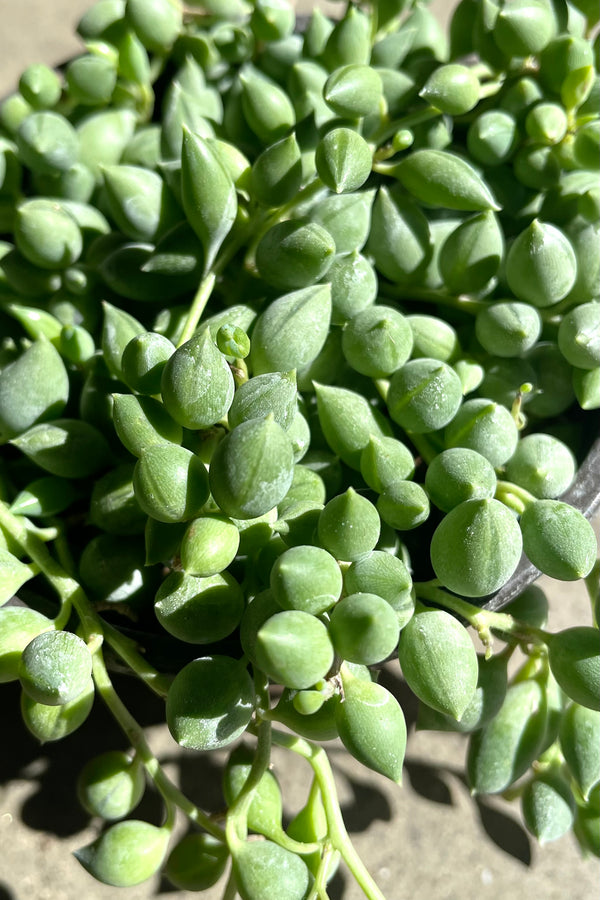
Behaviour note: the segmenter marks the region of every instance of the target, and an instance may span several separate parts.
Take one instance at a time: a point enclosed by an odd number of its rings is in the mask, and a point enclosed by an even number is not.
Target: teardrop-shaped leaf
[[[331,288],[329,284],[321,284],[301,289],[284,295],[273,301],[259,317],[253,329],[250,360],[255,374],[278,371],[284,372],[304,367],[314,360],[321,350],[328,334],[331,314]]]
[[[329,447],[348,465],[359,471],[362,450],[368,445],[371,435],[379,438],[391,435],[391,429],[386,419],[360,394],[345,388],[315,383],[319,421]]]
[[[103,306],[104,316],[102,334],[102,349],[104,360],[110,372],[118,378],[122,377],[121,366],[121,359],[125,348],[132,338],[146,331],[142,324],[130,314],[108,302],[104,302]]]
[[[425,216],[416,203],[398,191],[382,186],[379,190],[373,206],[371,224],[367,248],[373,257],[376,268],[386,277],[392,281],[402,283],[413,281],[422,274],[431,257],[432,247],[429,225]]]
[[[85,421],[74,419],[57,419],[51,422],[36,425],[10,442],[17,447],[31,460],[41,468],[57,476],[68,478],[85,478],[95,474],[107,465],[110,460],[110,449],[102,433]]]
[[[151,877],[161,866],[166,855],[171,832],[166,828],[160,828],[144,821],[131,819],[113,825],[92,843],[73,852],[83,867],[100,882],[118,887],[130,887],[141,883]]]
[[[240,386],[235,393],[228,415],[229,425],[234,428],[242,422],[254,418],[261,418],[272,413],[276,422],[287,431],[297,411],[297,393],[295,371],[282,373],[274,372],[255,376]]]
[[[336,128],[328,132],[319,143],[316,150],[315,160],[318,174],[321,179],[329,188],[337,193],[352,192],[360,188],[370,175],[372,164],[372,154],[368,144],[356,131],[348,128]]]
[[[225,358],[212,340],[209,329],[199,332],[177,349],[168,360],[164,368],[161,381],[161,392],[167,412],[181,425],[194,430],[209,427],[222,419],[227,413],[234,395],[234,382],[231,370]]]
[[[121,231],[133,240],[153,241],[181,218],[181,212],[168,188],[157,173],[141,167],[128,165],[104,166],[102,172],[111,215]]]
[[[270,414],[264,418],[254,418],[241,423],[218,444],[210,463],[210,488],[215,501],[226,515],[241,519],[253,518],[265,514],[282,500],[291,484],[294,464],[292,446],[285,432]]]
[[[69,395],[69,380],[65,366],[57,350],[45,337],[40,337],[15,360],[4,368],[0,374],[0,431],[5,438],[14,437],[40,422],[60,416],[66,405]]]
[[[198,750],[211,750],[223,747],[235,740],[244,732],[252,716],[254,704],[254,689],[252,681],[243,663],[227,656],[215,655],[194,660],[180,670],[172,683],[167,696],[166,713],[168,727],[175,740],[183,747]]]
[[[600,710],[600,694],[598,688],[600,681],[600,648],[598,642],[598,629],[586,626],[575,626],[555,633],[549,641],[549,660],[552,673],[562,689],[572,700],[591,710]]]
[[[306,896],[310,883],[311,877],[308,869],[301,857],[268,840],[258,842],[254,841],[241,843],[232,848],[233,866],[238,891],[242,900],[303,900]]]
[[[283,806],[281,792],[277,779],[271,771],[265,770],[253,792],[247,819],[248,829],[275,839],[281,834],[282,824]],[[227,761],[223,774],[223,795],[228,806],[232,806],[242,790],[250,772],[254,755],[248,747],[241,745],[232,751]]]
[[[22,585],[28,581],[34,575],[29,566],[23,563],[7,550],[0,546],[0,604],[4,604],[14,596]]]
[[[481,211],[489,209],[496,210],[500,209],[487,185],[469,162],[453,153],[435,149],[420,149],[409,154],[394,168],[394,174],[407,190],[422,202],[436,208]]]
[[[381,685],[354,677],[346,666],[342,666],[343,699],[336,706],[335,719],[341,740],[352,756],[364,765],[400,784],[402,780],[402,772],[406,742],[406,724],[402,709],[392,694]]]
[[[44,631],[54,629],[54,622],[35,610],[22,606],[1,606],[0,611],[0,683],[12,681],[18,679],[18,669],[22,652],[29,642],[37,635]],[[5,563],[5,556],[9,551],[2,549],[2,569],[6,564],[10,570],[14,571],[12,559]],[[31,574],[28,566],[27,571]]]
[[[459,720],[472,700],[477,686],[478,676],[477,656],[472,642],[466,630],[453,616],[442,610],[427,610],[416,612],[400,634],[399,659],[403,674],[411,690],[425,703],[437,710]]]
[[[528,679],[509,686],[504,702],[497,715],[482,729],[475,732],[470,739],[467,762],[467,771],[472,792],[479,794],[500,793],[524,774],[541,751],[544,741],[547,716],[547,703],[544,689],[536,680]]]
[[[583,796],[587,800],[591,790],[600,780],[600,712],[583,706],[577,703],[571,703],[564,714],[560,726],[559,737],[561,750],[571,773]]]
[[[205,254],[204,273],[209,271],[222,244],[234,223],[237,211],[237,201],[235,187],[230,176],[223,166],[220,159],[206,139],[184,129],[182,153],[182,194],[185,213],[190,224],[203,244]]]

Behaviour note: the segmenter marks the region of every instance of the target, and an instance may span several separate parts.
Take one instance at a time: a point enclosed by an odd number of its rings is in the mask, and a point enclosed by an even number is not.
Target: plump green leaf
[[[427,705],[460,721],[465,711],[473,699],[478,679],[478,664],[474,646],[466,630],[453,616],[442,610],[421,610],[416,612],[401,633],[399,648],[399,659],[403,674],[411,690]]]
[[[236,217],[237,203],[235,187],[219,156],[205,138],[184,129],[181,172],[183,205],[188,220],[203,245],[205,254],[204,269],[205,274],[210,269],[221,246],[231,229]]]
[[[406,725],[402,709],[391,693],[381,685],[355,677],[344,665],[341,671],[343,690],[343,698],[335,708],[335,719],[341,740],[348,751],[364,765],[399,784],[402,780],[402,772],[406,741]]]
[[[254,690],[252,681],[243,663],[227,656],[213,655],[194,660],[181,669],[172,683],[167,697],[166,714],[168,727],[173,737],[182,747],[198,750],[214,750],[225,746],[238,738],[245,730],[251,718],[254,704]]]
[[[420,149],[412,152],[399,163],[393,172],[406,189],[421,202],[437,208],[479,211],[496,210],[500,208],[486,183],[468,161],[455,154],[446,151],[434,149]]]
[[[170,831],[166,828],[160,828],[144,821],[131,819],[113,825],[92,843],[75,851],[74,855],[86,870],[100,882],[118,887],[130,887],[141,883],[151,877],[161,866],[167,853]]]

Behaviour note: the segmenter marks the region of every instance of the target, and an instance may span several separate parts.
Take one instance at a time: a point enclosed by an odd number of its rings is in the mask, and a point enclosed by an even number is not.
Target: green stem
[[[418,599],[433,602],[453,612],[467,620],[471,626],[475,628],[487,651],[490,647],[490,631],[493,630],[527,643],[547,643],[551,636],[548,632],[534,627],[515,619],[512,615],[483,609],[466,601],[462,598],[449,594],[438,586],[438,581],[422,582],[413,584]]]
[[[495,498],[519,514],[522,514],[527,507],[536,502],[536,498],[529,492],[518,485],[508,481],[498,480],[496,485]]]
[[[0,502],[0,523],[15,539],[55,590],[60,600],[60,609],[54,620],[56,630],[64,628],[74,607],[82,626],[86,641],[97,635],[105,637],[108,643],[146,684],[160,696],[165,696],[168,686],[164,676],[151,666],[136,649],[134,643],[119,633],[116,629],[104,622],[94,609],[80,584],[66,572],[62,565],[54,559],[41,539],[27,528],[22,518],[11,513],[4,503]]]
[[[370,143],[380,145],[390,138],[398,131],[402,129],[408,129],[442,115],[440,111],[430,105],[426,108],[393,120],[387,124],[383,124],[369,139]]]
[[[475,315],[490,305],[488,302],[476,299],[466,294],[452,295],[440,290],[430,290],[401,286],[386,285],[382,287],[381,295],[389,299],[424,302],[449,307],[468,314]]]
[[[110,624],[103,621],[102,624],[105,640],[137,676],[141,679],[159,696],[165,698],[168,692],[172,679],[169,675],[162,674],[152,666],[139,651],[134,640],[125,636]]]
[[[216,276],[214,268],[205,277],[202,281],[195,295],[189,310],[183,330],[177,346],[180,346],[191,338],[194,333],[214,287]]]
[[[247,838],[247,818],[255,791],[268,768],[270,763],[271,745],[271,723],[266,719],[262,719],[256,728],[257,740],[257,745],[251,768],[242,789],[229,809],[227,816],[226,832],[228,845],[231,851]],[[262,673],[256,671],[255,676],[255,684],[259,707],[268,708],[268,685]]]
[[[302,738],[272,729],[272,742],[296,753],[308,761],[312,768],[320,788],[328,827],[329,837],[332,847],[339,851],[349,869],[368,900],[386,900],[354,848],[345,826],[338,799],[334,778],[328,758],[324,749]]]
[[[116,692],[106,668],[100,646],[93,652],[93,676],[98,692],[139,757],[152,780],[168,805],[175,805],[188,817],[222,842],[225,837],[224,830],[214,823],[211,818],[188,799],[168,778],[148,744],[143,730],[124,704]]]

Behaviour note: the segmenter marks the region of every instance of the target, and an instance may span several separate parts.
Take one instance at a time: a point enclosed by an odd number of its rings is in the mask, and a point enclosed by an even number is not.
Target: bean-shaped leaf
[[[524,774],[543,748],[547,718],[547,702],[544,689],[536,680],[528,679],[509,686],[504,702],[497,715],[482,729],[475,732],[470,739],[467,761],[467,771],[472,791],[477,794],[500,793]]]
[[[85,421],[74,419],[57,419],[50,422],[33,426],[11,442],[39,467],[57,476],[69,478],[85,478],[95,474],[110,462],[110,452],[109,447],[102,433]]]
[[[587,626],[575,626],[553,634],[549,642],[549,660],[552,673],[562,689],[572,700],[591,710],[600,710],[600,652],[597,629]]]
[[[176,350],[169,359],[164,367],[161,382],[161,392],[166,409],[170,416],[183,427],[194,429],[207,428],[219,421],[226,415],[233,399],[234,391],[234,382],[231,370],[225,358],[212,340],[209,330],[205,329],[195,335]]]
[[[19,357],[4,368],[0,374],[0,432],[6,437],[14,437],[40,422],[60,415],[65,408],[69,395],[69,381],[67,371],[59,354],[53,345],[45,337],[40,337]]]
[[[472,642],[466,630],[453,616],[442,610],[427,610],[416,612],[400,634],[399,659],[403,674],[411,690],[428,706],[459,720],[472,700],[477,686],[478,676],[477,656]]]
[[[251,718],[254,705],[254,689],[252,681],[243,663],[227,656],[215,655],[194,660],[182,668],[176,676],[167,695],[166,714],[168,727],[175,740],[183,747],[198,750],[213,750],[225,746],[238,738],[245,730]]]
[[[34,637],[44,631],[55,628],[53,621],[35,610],[22,606],[1,606],[0,611],[0,683],[12,681],[18,679],[18,669],[22,651]],[[1,565],[11,567],[15,564],[10,559],[6,565],[3,558],[9,551],[2,549],[3,560]]]
[[[185,213],[190,224],[203,244],[205,255],[204,269],[205,273],[210,269],[223,242],[230,231],[236,217],[237,203],[235,187],[229,174],[224,167],[220,158],[206,139],[184,129],[182,152],[182,194]]]
[[[347,667],[343,665],[341,672],[344,696],[342,701],[336,706],[335,719],[341,740],[352,756],[364,765],[400,784],[402,780],[402,771],[406,742],[406,725],[402,709],[393,695],[381,685],[355,677]]]
[[[92,843],[75,851],[74,855],[86,870],[102,883],[119,887],[129,887],[139,884],[152,876],[161,866],[166,855],[171,832],[166,828],[160,828],[144,821],[131,819],[113,825]]]
[[[253,329],[250,360],[255,374],[278,371],[286,372],[293,368],[301,368],[312,362],[322,349],[329,330],[331,311],[331,288],[328,283],[305,288],[283,295],[271,303],[259,317]]]
[[[561,750],[571,773],[583,795],[584,799],[588,799],[590,791],[600,780],[600,712],[583,706],[577,703],[571,703],[564,714],[560,726],[559,737]]]
[[[500,209],[488,186],[469,162],[455,154],[446,151],[434,149],[421,149],[411,153],[395,167],[394,174],[408,191],[420,201],[436,208],[479,211]]]

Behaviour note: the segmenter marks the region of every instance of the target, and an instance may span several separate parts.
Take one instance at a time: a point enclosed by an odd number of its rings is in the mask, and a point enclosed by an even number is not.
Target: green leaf
[[[326,82],[323,89],[323,96],[326,102],[337,115],[349,118],[360,118],[377,112],[382,98],[383,88],[381,78],[376,70],[367,65],[355,64],[348,64],[335,69]]]
[[[482,597],[500,588],[509,580],[520,560],[523,544],[519,527],[514,515],[504,504],[494,499],[475,499],[465,501],[456,506],[445,516],[437,527],[431,540],[430,551],[432,564],[437,577],[447,589],[466,597]]]
[[[147,331],[143,325],[130,314],[108,302],[104,301],[103,306],[102,351],[105,362],[110,372],[118,378],[122,377],[121,361],[124,350],[132,338]]]
[[[260,315],[253,328],[250,358],[254,375],[276,371],[287,372],[294,368],[298,369],[306,366],[314,360],[322,349],[328,334],[331,311],[331,289],[329,283],[308,287],[283,295],[272,302]]]
[[[136,499],[146,514],[162,522],[173,523],[190,520],[199,514],[208,497],[208,478],[205,467],[200,458],[185,448],[164,442],[150,445],[143,449],[134,470],[133,483]]]
[[[21,586],[34,576],[34,574],[29,566],[23,563],[7,550],[0,547],[0,604],[4,604],[14,596]]]
[[[241,99],[243,112],[249,126],[263,144],[268,145],[284,137],[295,123],[296,118],[294,109],[286,92],[274,81],[249,63],[240,72],[239,78],[242,90]]]
[[[173,419],[185,428],[196,430],[210,427],[225,417],[231,405],[234,394],[234,379],[228,363],[211,338],[209,329],[205,328],[179,347],[169,358],[163,370],[161,382],[161,393],[166,410]]]
[[[291,443],[285,432],[272,415],[264,418],[250,419],[238,425],[218,445],[211,459],[209,475],[211,491],[215,501],[225,514],[239,519],[250,519],[267,513],[283,499],[292,482],[294,461]]]
[[[424,214],[414,201],[396,189],[383,186],[378,191],[373,207],[367,249],[372,256],[376,267],[385,277],[400,284],[414,282],[421,276],[430,260],[432,249],[429,224]]]
[[[435,208],[479,211],[500,209],[487,185],[469,162],[455,154],[446,151],[434,149],[421,149],[410,153],[394,168],[394,174],[406,189],[420,201]]]
[[[342,667],[343,700],[336,705],[335,719],[341,740],[352,756],[364,765],[400,784],[402,780],[402,772],[406,741],[406,725],[402,709],[392,694],[381,685],[355,677],[346,665]]]
[[[297,413],[297,393],[295,371],[289,372],[273,372],[257,375],[240,385],[235,394],[229,411],[228,418],[230,426],[234,428],[242,422],[255,418],[262,418],[271,413],[278,424],[287,431]]]
[[[302,171],[301,152],[295,134],[293,133],[266,148],[258,157],[252,166],[251,181],[252,192],[258,201],[263,205],[269,207],[281,206],[293,199],[299,191],[302,181]]]
[[[586,626],[574,626],[553,634],[548,642],[550,667],[553,675],[565,694],[577,703],[591,710],[600,711],[600,695],[598,689],[600,681],[600,649],[598,643],[598,629]]]
[[[314,284],[324,276],[333,261],[336,250],[335,243],[330,233],[320,225],[305,218],[291,220],[286,220],[273,225],[261,238],[256,251],[256,265],[261,276],[268,284],[281,289],[301,289]]]
[[[224,872],[229,855],[227,847],[224,843],[203,832],[190,832],[183,837],[173,848],[165,864],[164,873],[170,882],[181,890],[192,891],[203,891],[216,884]]]
[[[116,820],[128,815],[140,802],[146,786],[145,771],[141,760],[123,751],[107,751],[88,760],[81,771],[77,780],[77,795],[80,803],[92,816],[99,816],[107,820]]]
[[[205,644],[219,641],[231,634],[239,624],[244,610],[244,597],[240,586],[227,571],[203,577],[180,571],[171,573],[162,583],[155,597],[154,608],[158,620],[165,630],[179,640],[194,644]],[[201,519],[197,519],[188,527],[193,527]]]
[[[274,774],[267,769],[261,777],[253,792],[252,799],[248,812],[247,821],[250,830],[274,839],[281,835],[282,829],[283,804],[280,787]],[[232,751],[224,768],[222,781],[224,798],[229,808],[233,805],[244,787],[252,766],[254,755],[248,747],[242,744]]]
[[[391,435],[391,429],[389,424],[379,411],[370,404],[360,393],[339,387],[315,383],[319,421],[329,447],[348,465],[355,470],[359,470],[362,451],[368,444],[371,437],[381,438]]]
[[[126,16],[128,21],[145,47],[154,53],[165,54],[169,51],[182,30],[183,24],[183,7],[177,0],[127,0],[126,7]]]
[[[467,772],[472,792],[478,794],[501,793],[525,773],[542,749],[547,718],[547,703],[544,690],[536,680],[528,679],[509,686],[505,699],[497,715],[482,729],[475,732],[470,739],[467,761]]]
[[[193,660],[179,671],[172,683],[167,696],[166,709],[167,724],[174,739],[183,747],[196,750],[212,750],[221,748],[236,740],[245,730],[252,716],[255,696],[252,681],[243,663],[226,656],[214,655]]]
[[[400,634],[399,659],[403,674],[411,690],[427,705],[459,721],[474,697],[478,679],[478,662],[473,644],[465,628],[450,614],[442,610],[427,610],[416,612]]]
[[[182,193],[184,209],[189,222],[202,243],[205,252],[204,273],[209,271],[224,240],[228,235],[235,220],[237,211],[237,203],[235,187],[229,174],[224,167],[219,157],[205,138],[195,134],[184,128],[182,155]]]
[[[592,526],[579,510],[560,500],[544,499],[531,503],[521,515],[520,525],[523,536],[523,548],[530,561],[543,572],[551,577],[566,581],[575,581],[588,575],[596,560],[598,547],[596,537]]]
[[[6,437],[14,437],[25,432],[31,427],[41,422],[61,415],[65,408],[69,395],[69,380],[66,368],[57,350],[45,337],[40,337],[24,351],[22,355],[0,371],[0,432]]]
[[[586,801],[591,790],[600,780],[600,711],[587,708],[577,703],[571,703],[563,714],[559,733],[560,747],[570,772]]]
[[[170,191],[157,173],[138,166],[125,165],[102,166],[102,173],[110,212],[119,229],[132,240],[154,241],[178,221],[181,217],[181,212]]]
[[[161,866],[165,858],[171,833],[170,829],[157,827],[141,820],[130,819],[113,825],[91,844],[74,851],[74,855],[86,870],[101,883],[118,887],[130,887],[141,883],[151,877]]]
[[[34,426],[10,442],[23,452],[34,463],[51,474],[67,478],[87,478],[103,469],[110,462],[110,451],[107,443],[101,432],[85,421],[74,419],[56,419],[51,422]]]
[[[321,179],[329,188],[337,193],[353,192],[360,188],[370,175],[372,164],[372,152],[366,141],[355,131],[349,128],[335,128],[328,132],[321,140],[317,146],[315,160],[318,174]]]
[[[268,840],[259,842],[244,842],[232,847],[233,869],[235,873],[236,885],[242,900],[303,900],[306,896],[311,877],[308,869],[301,857]]]

